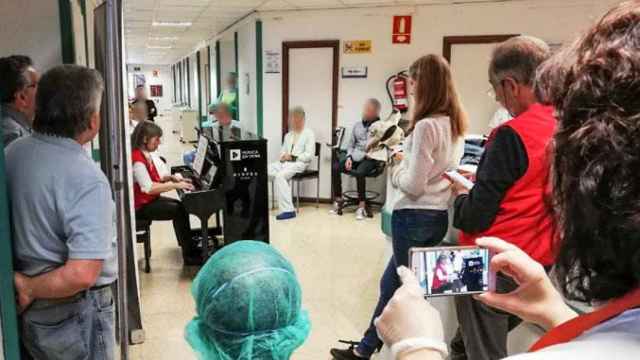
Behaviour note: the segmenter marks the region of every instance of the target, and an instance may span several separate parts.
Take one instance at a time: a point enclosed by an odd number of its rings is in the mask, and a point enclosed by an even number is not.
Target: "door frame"
[[[332,133],[337,126],[338,92],[339,71],[340,61],[339,56],[340,40],[319,40],[317,41],[287,41],[282,43],[282,132],[282,140],[288,131],[289,90],[289,49],[296,49],[321,48],[332,48],[333,52],[332,107]]]

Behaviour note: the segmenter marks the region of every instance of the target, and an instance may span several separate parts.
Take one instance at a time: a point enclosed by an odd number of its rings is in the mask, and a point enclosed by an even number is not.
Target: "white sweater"
[[[299,162],[309,163],[315,156],[315,136],[312,130],[305,128],[302,132],[298,134],[295,144],[293,143],[294,139],[294,131],[289,131],[285,136],[284,141],[282,146],[281,155],[288,153],[296,157]]]
[[[450,182],[442,177],[445,171],[456,169],[463,154],[464,144],[462,138],[454,144],[452,140],[450,120],[447,116],[428,118],[418,121],[412,133],[404,141],[404,159],[396,168],[392,174],[392,185],[400,190],[394,209],[417,209],[448,210],[451,195]]]

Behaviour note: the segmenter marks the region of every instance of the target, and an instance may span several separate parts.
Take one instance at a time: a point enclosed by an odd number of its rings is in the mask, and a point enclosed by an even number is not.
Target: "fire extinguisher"
[[[407,80],[407,76],[406,71],[402,71],[389,77],[387,81],[387,92],[392,104],[395,111],[398,111],[403,113],[407,111],[408,107],[408,97]]]

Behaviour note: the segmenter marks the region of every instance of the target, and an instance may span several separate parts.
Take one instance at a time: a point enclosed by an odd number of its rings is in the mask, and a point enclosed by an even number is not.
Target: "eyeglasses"
[[[35,83],[32,83],[26,86],[26,88],[36,88],[38,86],[38,82],[33,82]]]

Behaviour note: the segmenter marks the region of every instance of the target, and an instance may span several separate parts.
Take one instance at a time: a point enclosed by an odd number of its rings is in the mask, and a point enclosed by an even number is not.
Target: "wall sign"
[[[412,16],[393,16],[392,43],[395,44],[411,44],[411,39]]]
[[[342,78],[367,78],[368,72],[368,67],[366,66],[345,66],[343,67],[342,68]]]
[[[344,41],[344,54],[355,54],[372,53],[372,40],[350,40],[348,41]]]
[[[265,50],[265,56],[264,54],[265,64],[265,73],[270,74],[275,74],[280,73],[280,51],[276,50]]]

